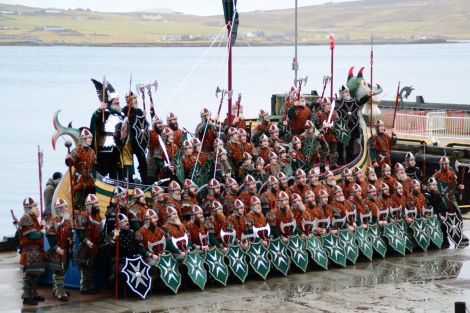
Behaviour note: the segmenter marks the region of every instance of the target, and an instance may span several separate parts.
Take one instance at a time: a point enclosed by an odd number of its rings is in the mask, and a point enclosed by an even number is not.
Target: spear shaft
[[[370,118],[369,116],[370,132],[372,136],[372,131],[373,125],[372,127],[373,119],[373,113],[372,115],[373,109],[373,61],[374,57],[373,52],[373,37],[371,34],[371,42],[370,61],[370,97],[369,101],[370,105]]]
[[[38,171],[39,185],[40,205],[41,217],[41,221],[43,218],[44,212],[43,205],[43,201],[42,182],[42,172],[43,158],[43,154],[40,149],[40,147],[38,144],[38,150],[37,154],[38,162]]]

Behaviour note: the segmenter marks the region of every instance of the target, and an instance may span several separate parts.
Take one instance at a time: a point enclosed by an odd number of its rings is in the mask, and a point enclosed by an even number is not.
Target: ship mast
[[[228,88],[227,90],[229,91],[227,99],[228,105],[228,122],[229,128],[232,124],[232,93],[229,92],[232,91],[232,37],[232,28],[231,21],[227,24],[228,36]]]
[[[294,58],[292,64],[292,68],[294,71],[294,84],[295,86],[297,81],[298,75],[298,0],[295,0],[295,28],[294,32],[295,44],[295,53]]]

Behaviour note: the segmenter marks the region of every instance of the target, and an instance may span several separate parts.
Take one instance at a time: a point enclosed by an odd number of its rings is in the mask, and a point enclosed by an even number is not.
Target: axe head
[[[241,101],[242,97],[242,93],[239,93],[238,96],[238,101]]]
[[[223,91],[218,85],[216,88],[215,95],[217,99],[219,94],[219,93]]]
[[[306,78],[300,78],[295,80],[295,87],[298,88],[306,85],[306,84],[308,80],[308,76],[304,77]]]
[[[464,172],[469,173],[470,173],[470,164],[466,163],[462,163],[457,160],[455,162],[455,167],[458,173],[462,169]]]
[[[156,79],[153,83],[148,83],[145,87],[150,90],[153,86],[155,90],[155,92],[156,92],[158,88],[158,83]]]
[[[143,86],[142,84],[136,84],[136,93],[139,95],[141,95],[141,90]]]

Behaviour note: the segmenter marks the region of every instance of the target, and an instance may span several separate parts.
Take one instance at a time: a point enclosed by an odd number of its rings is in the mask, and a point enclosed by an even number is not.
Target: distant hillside
[[[16,5],[0,4],[0,44],[65,44],[88,45],[206,45],[223,28],[223,19],[222,15],[204,17],[181,14],[168,9],[160,9],[128,13],[104,13],[81,10],[40,9]],[[317,44],[326,42],[329,33],[335,33],[338,43],[359,43],[368,41],[372,32],[376,42],[402,42],[470,39],[470,0],[364,0],[304,7],[299,9],[299,42],[303,44]],[[238,45],[253,44],[291,44],[293,40],[294,18],[294,9],[241,13],[240,21]]]

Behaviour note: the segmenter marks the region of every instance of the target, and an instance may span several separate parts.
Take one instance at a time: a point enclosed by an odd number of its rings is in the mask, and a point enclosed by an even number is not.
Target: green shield
[[[194,172],[194,178],[193,180],[197,186],[203,186],[203,185],[208,183],[208,182],[212,176],[214,169],[213,163],[211,158],[210,157],[202,167],[200,163],[197,163],[196,168]]]
[[[214,249],[207,250],[205,257],[205,262],[208,266],[210,275],[217,281],[223,285],[226,286],[227,281],[229,273],[228,268],[224,261],[224,255],[216,248],[212,248]]]
[[[287,276],[290,266],[290,260],[287,254],[287,248],[285,243],[281,239],[278,238],[274,239],[270,239],[268,248],[271,258],[271,262],[275,268],[285,276]]]
[[[268,256],[268,252],[266,248],[262,244],[260,240],[256,242],[250,242],[249,247],[247,251],[247,255],[249,256],[250,261],[250,265],[254,271],[265,280],[270,270],[270,264]]]
[[[322,246],[321,242],[316,236],[312,234],[312,235],[308,236],[306,240],[306,249],[315,263],[326,270],[328,270],[328,257],[325,251]]]
[[[188,270],[188,275],[195,284],[202,290],[204,290],[207,279],[207,272],[203,264],[203,259],[198,251],[188,252],[183,262],[186,266]]]
[[[331,233],[330,233],[326,235],[322,235],[323,246],[328,255],[329,259],[335,263],[341,266],[346,267],[346,254],[343,247],[341,246],[339,238],[335,235]]]
[[[415,218],[411,224],[410,227],[412,229],[413,233],[413,237],[418,245],[424,250],[422,251],[426,251],[429,246],[430,242],[430,238],[427,230],[426,223],[425,219],[421,218]]]
[[[448,187],[450,186],[444,181],[441,181],[441,180],[437,182],[438,188],[442,196],[442,201],[443,199],[446,208],[450,207],[449,194],[452,194],[453,192],[452,187]],[[449,192],[449,188],[451,188],[450,190]]]
[[[239,245],[229,245],[227,252],[225,256],[228,260],[229,267],[234,275],[235,275],[243,284],[248,274],[248,265],[246,260],[246,256],[242,249],[241,249]]]
[[[293,263],[300,269],[304,272],[306,271],[308,264],[308,255],[305,248],[305,242],[300,239],[298,235],[294,235],[296,236],[290,236],[287,247],[290,253],[290,257]]]
[[[175,174],[181,182],[183,182],[185,178],[184,169],[182,165],[182,157],[180,152],[174,156],[172,162],[175,169]]]
[[[361,227],[357,227],[355,230],[355,235],[357,244],[362,254],[370,261],[372,261],[373,255],[373,249],[368,233],[366,229]]]
[[[294,171],[291,164],[286,165],[283,169],[283,173],[288,177],[292,176],[294,172]]]
[[[408,250],[411,254],[413,251],[413,243],[409,235],[408,234],[408,228],[402,219],[397,221],[394,222],[394,223],[398,229],[402,232],[405,244],[406,250]]]
[[[383,231],[383,236],[387,241],[389,246],[395,251],[401,254],[401,255],[405,255],[405,238],[403,237],[403,233],[398,229],[396,225],[392,223],[389,223],[384,226]]]
[[[381,235],[380,229],[379,229],[378,225],[374,224],[369,224],[368,229],[369,238],[370,238],[373,248],[377,253],[383,257],[385,257],[387,249],[386,243],[384,241]]]
[[[317,147],[318,141],[311,137],[306,137],[302,144],[302,151],[309,160],[315,153],[317,149]]]
[[[429,237],[432,242],[437,248],[441,249],[443,243],[444,237],[438,220],[436,215],[431,215],[426,218],[426,226]]]
[[[156,264],[160,271],[160,276],[165,285],[169,288],[176,294],[181,284],[181,275],[178,269],[178,265],[177,263],[171,254],[161,254],[157,263]]]
[[[333,131],[337,138],[339,142],[340,142],[347,145],[349,143],[350,139],[351,133],[347,125],[348,124],[346,120],[337,120],[336,122],[335,120],[333,127]]]
[[[353,233],[349,231],[344,229],[339,231],[340,244],[342,245],[346,254],[347,259],[351,261],[354,265],[355,264],[359,255],[359,251],[358,247],[356,243],[355,237]]]

